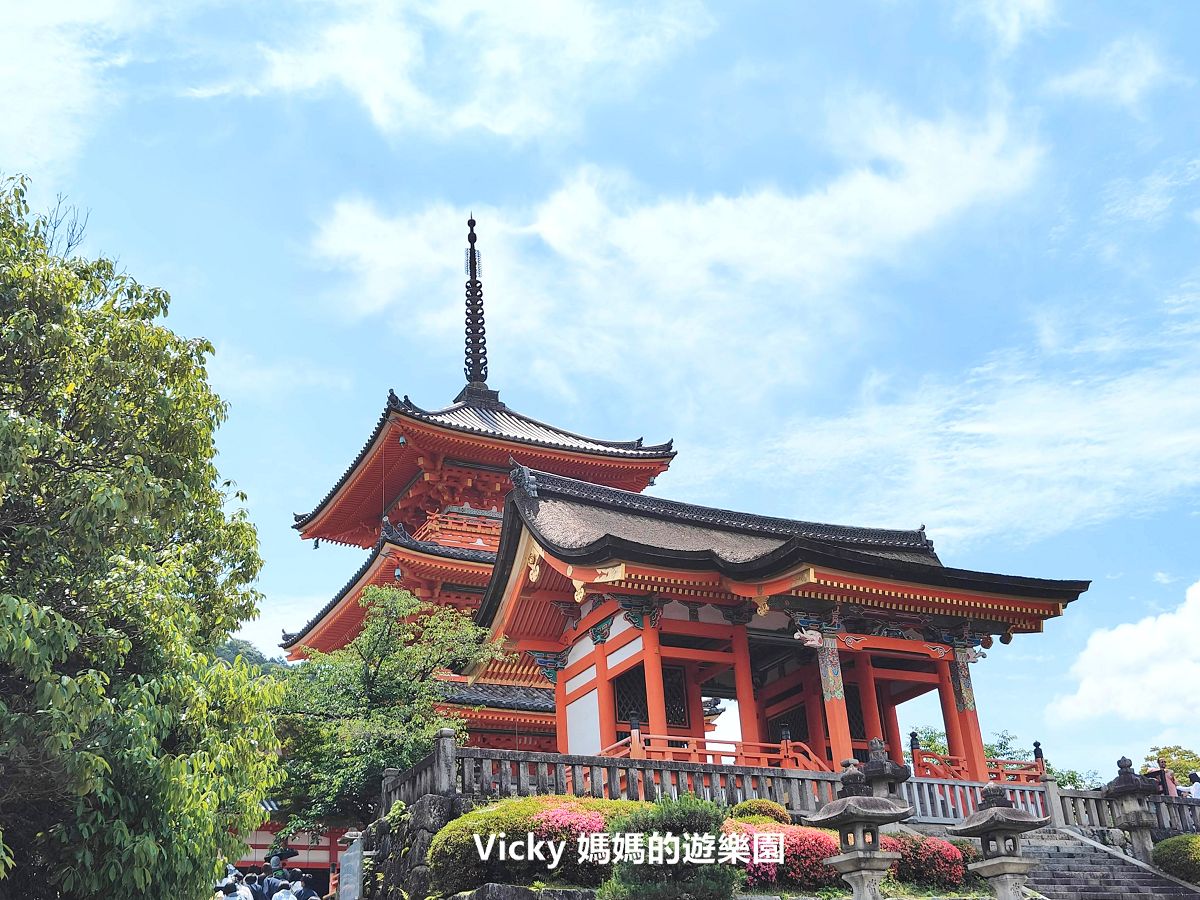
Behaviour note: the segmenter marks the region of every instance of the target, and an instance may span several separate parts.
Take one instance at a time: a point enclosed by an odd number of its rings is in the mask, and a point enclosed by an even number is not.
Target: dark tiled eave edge
[[[625,459],[665,459],[674,458],[673,439],[661,444],[645,445],[642,438],[630,441],[610,441],[573,433],[517,412],[498,401],[491,403],[462,403],[440,410],[425,410],[415,405],[406,395],[398,401],[393,393],[389,398],[389,406],[397,412],[434,426],[469,434],[491,437],[508,442],[525,444],[553,450],[596,456],[608,456]],[[480,428],[472,428],[438,418],[465,406],[503,410],[508,415],[568,439],[600,445],[603,449],[545,442],[519,435]]]
[[[445,685],[445,702],[463,706],[513,710],[531,712],[552,713],[555,709],[554,690],[549,688],[540,688],[521,686],[492,684],[477,682],[473,684],[449,683]]]
[[[385,523],[380,538],[369,557],[332,599],[297,633],[286,635],[280,646],[287,650],[293,648],[338,605],[371,568],[387,544],[393,545],[437,557],[493,565],[497,557],[494,553],[467,548],[443,546],[432,542],[415,540],[402,526]]]
[[[926,535],[923,528],[915,530],[885,529],[835,525],[759,515],[696,505],[650,495],[630,492],[552,474],[533,471],[519,466],[513,473],[526,473],[533,478],[535,491],[609,508],[614,508],[671,522],[680,522],[742,533],[780,537],[804,537],[809,539],[927,553],[933,563],[937,561],[933,543]],[[513,474],[514,479],[526,477],[520,474]]]
[[[821,540],[792,535],[780,547],[746,563],[729,563],[709,551],[679,551],[645,545],[608,535],[582,548],[563,548],[544,536],[535,525],[538,498],[558,496],[568,500],[583,500],[559,489],[560,483],[573,481],[517,466],[512,473],[514,488],[507,497],[496,564],[475,621],[481,625],[490,626],[515,561],[514,556],[522,528],[528,528],[535,540],[565,562],[581,565],[595,565],[619,560],[693,571],[714,571],[739,580],[767,579],[806,562],[859,574],[952,589],[1007,595],[1051,602],[1070,603],[1089,587],[1090,581],[1044,579],[988,573],[880,557],[867,552],[839,547]],[[586,503],[634,512],[638,511],[619,502],[625,492],[599,487]],[[657,517],[670,521],[674,520],[660,505]],[[685,524],[705,524],[696,520],[681,518]],[[603,502],[604,495],[611,495],[616,502]]]
[[[375,428],[355,459],[316,506],[309,513],[294,513],[293,529],[302,530],[316,518],[342,488],[365,459],[394,412],[431,425],[468,434],[497,438],[508,442],[525,444],[554,450],[625,459],[669,459],[674,457],[673,440],[657,445],[643,445],[642,441],[612,442],[586,437],[562,430],[505,408],[508,414],[521,418],[539,427],[560,433],[567,437],[609,447],[609,451],[546,444],[516,435],[502,435],[482,429],[472,429],[437,420],[436,416],[446,411],[426,411],[412,403],[408,397],[398,398],[393,391],[389,391],[387,402]]]

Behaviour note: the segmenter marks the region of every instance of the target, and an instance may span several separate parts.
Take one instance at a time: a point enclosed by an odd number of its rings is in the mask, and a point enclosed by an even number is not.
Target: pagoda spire
[[[465,302],[465,338],[464,373],[467,383],[454,402],[472,401],[498,402],[498,392],[489,390],[487,384],[488,369],[482,284],[480,278],[479,254],[475,247],[477,237],[474,230],[476,222],[472,215],[468,220],[468,247],[466,251],[466,270],[467,276]]]

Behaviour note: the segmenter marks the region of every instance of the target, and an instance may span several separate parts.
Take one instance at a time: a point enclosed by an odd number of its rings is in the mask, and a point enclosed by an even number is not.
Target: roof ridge
[[[850,526],[778,517],[705,506],[607,487],[518,465],[510,476],[516,490],[522,491],[532,498],[543,499],[547,491],[591,503],[616,502],[630,511],[648,514],[671,514],[675,518],[711,526],[783,536],[795,536],[859,544],[923,550],[935,555],[932,541],[919,529],[891,529],[862,526]]]

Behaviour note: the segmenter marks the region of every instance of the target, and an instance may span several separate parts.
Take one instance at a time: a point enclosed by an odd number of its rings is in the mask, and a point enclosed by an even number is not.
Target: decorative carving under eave
[[[538,667],[542,675],[552,684],[557,684],[558,671],[566,667],[567,657],[567,651],[554,652],[548,651],[528,651],[528,654]]]
[[[662,609],[669,601],[663,600],[651,595],[626,595],[616,597],[624,613],[624,617],[635,629],[644,630],[648,620],[650,628],[656,628],[660,621]]]
[[[770,611],[769,605],[771,597],[767,596],[760,596],[753,598],[753,604],[755,604],[757,615],[761,617],[767,615]]]
[[[821,679],[823,699],[827,701],[832,700],[844,700],[845,696],[836,636],[830,634],[825,636],[818,654],[819,671]]]
[[[688,622],[700,622],[700,610],[705,604],[701,602],[681,600],[680,603],[688,610]]]
[[[721,606],[721,615],[732,625],[746,625],[752,620],[756,609],[755,604],[749,602],[745,602],[734,606]]]
[[[540,577],[541,569],[541,562],[543,555],[541,547],[535,544],[530,550],[526,562],[529,572],[528,579],[531,584],[536,583]]]
[[[615,616],[611,615],[590,627],[590,635],[594,644],[603,644],[607,642]]]
[[[572,583],[574,587],[574,591],[573,598],[576,604],[582,603],[586,597],[586,582],[572,579]]]

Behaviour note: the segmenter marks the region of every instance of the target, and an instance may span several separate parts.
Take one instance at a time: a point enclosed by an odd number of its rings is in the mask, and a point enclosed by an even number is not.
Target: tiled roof
[[[662,458],[674,455],[672,440],[662,444],[646,445],[641,438],[631,441],[607,441],[583,436],[557,428],[511,410],[503,402],[472,399],[435,411],[428,411],[416,406],[407,396],[397,402],[393,394],[388,405],[402,414],[415,419],[459,431],[496,437],[504,440],[603,455],[631,458]]]
[[[535,712],[555,712],[555,694],[553,689],[522,686],[478,683],[473,684],[446,683],[446,701],[464,706],[497,708]]]
[[[446,546],[413,538],[402,525],[385,522],[381,530],[381,536],[374,549],[362,565],[337,593],[298,633],[285,633],[280,646],[285,649],[290,649],[299,643],[325,616],[329,614],[366,574],[374,563],[385,544],[391,544],[435,556],[494,565],[496,555],[491,552],[459,547]]]
[[[900,530],[837,525],[764,516],[690,504],[649,495],[629,492],[555,475],[519,468],[513,478],[531,477],[534,482],[531,490],[549,497],[583,501],[584,505],[570,504],[577,516],[594,519],[601,515],[596,510],[601,507],[618,515],[631,512],[635,517],[675,525],[694,525],[710,541],[713,528],[742,536],[728,541],[743,546],[748,558],[780,545],[783,539],[798,537],[829,543],[882,556],[940,565],[931,540],[926,537],[924,529]],[[663,538],[660,526],[643,524],[642,528],[658,529]],[[674,534],[681,537],[678,527],[673,527]]]

